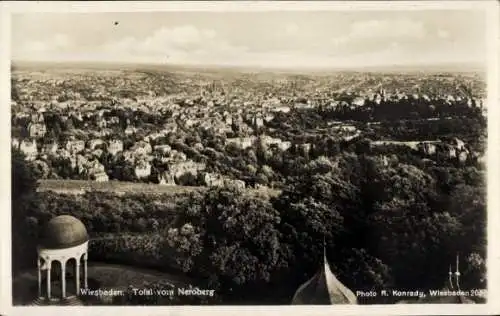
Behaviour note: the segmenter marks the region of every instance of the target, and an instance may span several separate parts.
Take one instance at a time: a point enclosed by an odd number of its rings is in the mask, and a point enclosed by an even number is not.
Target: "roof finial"
[[[456,270],[455,274],[457,290],[460,290],[459,279],[460,275],[459,268],[459,255],[457,252],[456,259]]]
[[[326,239],[324,234],[323,237],[323,256],[324,264],[327,264],[326,251]]]
[[[453,290],[454,288],[452,278],[452,274],[453,276],[451,265],[449,265],[449,273],[448,271],[449,277],[449,282],[450,290]]]

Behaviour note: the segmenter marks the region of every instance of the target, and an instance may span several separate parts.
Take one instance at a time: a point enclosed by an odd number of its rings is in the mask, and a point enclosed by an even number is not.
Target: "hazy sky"
[[[337,67],[433,64],[456,62],[473,63],[484,63],[486,56],[486,20],[484,13],[468,11],[427,11],[422,11],[276,12],[168,12],[142,13],[25,13],[12,15],[12,59],[38,61],[80,61],[163,62],[178,64],[220,64],[225,65],[293,67]]]

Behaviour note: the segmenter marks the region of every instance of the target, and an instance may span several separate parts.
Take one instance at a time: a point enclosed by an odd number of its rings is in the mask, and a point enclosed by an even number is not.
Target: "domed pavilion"
[[[307,304],[318,305],[343,304],[357,304],[357,299],[354,293],[337,279],[331,270],[326,257],[326,253],[324,251],[323,260],[323,264],[313,277],[300,286],[296,292],[292,300],[293,305]]]
[[[89,238],[86,228],[82,222],[73,216],[66,215],[62,215],[53,218],[47,223],[41,233],[41,238],[38,247],[37,269],[38,271],[38,301],[43,301],[47,304],[60,303],[64,303],[78,296],[81,288],[81,267],[83,261],[83,287],[88,288],[87,264],[88,244]],[[66,286],[68,265],[73,267],[69,272],[73,277],[74,289],[67,289]],[[60,270],[56,269],[55,274],[60,276],[59,280],[52,279],[51,273],[55,264]],[[51,288],[55,285],[61,285],[56,288]]]

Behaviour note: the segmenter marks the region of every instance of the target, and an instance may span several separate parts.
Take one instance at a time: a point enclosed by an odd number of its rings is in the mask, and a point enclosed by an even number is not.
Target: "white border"
[[[488,29],[488,101],[488,148],[487,152],[488,164],[488,275],[489,297],[487,304],[475,305],[405,305],[343,306],[339,305],[319,307],[295,306],[242,306],[188,307],[47,307],[36,309],[36,313],[50,315],[62,312],[71,312],[74,316],[91,314],[98,315],[105,313],[126,313],[134,316],[139,312],[146,312],[150,315],[162,315],[166,312],[176,315],[198,313],[217,315],[227,315],[237,313],[242,316],[258,313],[269,314],[280,314],[284,313],[326,315],[337,314],[348,315],[433,315],[500,314],[499,292],[500,276],[497,268],[500,262],[500,254],[495,224],[500,224],[499,212],[500,178],[498,135],[500,135],[499,112],[497,105],[500,101],[498,90],[499,62],[499,8],[498,1],[362,1],[340,2],[271,2],[251,1],[217,2],[206,1],[200,2],[74,2],[0,2],[0,101],[2,114],[0,116],[4,123],[0,125],[0,148],[10,148],[10,17],[11,13],[32,12],[58,12],[62,13],[79,12],[136,12],[169,11],[313,11],[333,10],[338,11],[363,10],[444,10],[460,9],[467,10],[483,10],[487,11]],[[1,262],[0,313],[7,315],[22,315],[26,313],[35,312],[32,307],[12,307],[10,265],[11,267],[10,241],[10,152],[4,149],[0,164],[4,180],[0,182],[1,211],[3,229],[0,229]]]

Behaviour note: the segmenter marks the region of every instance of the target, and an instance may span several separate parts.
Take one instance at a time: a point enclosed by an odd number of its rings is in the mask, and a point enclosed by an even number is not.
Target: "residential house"
[[[146,136],[145,136],[143,140],[147,142],[150,142],[155,140],[165,135],[163,134],[165,133],[158,132],[156,133],[152,133]]]
[[[266,135],[262,136],[261,135],[260,139],[264,144],[268,146],[273,145],[277,145],[281,143],[282,141],[282,140],[278,138],[274,138]]]
[[[99,137],[104,137],[108,136],[112,134],[112,130],[108,128],[104,128],[106,129],[101,129],[96,132],[94,136]]]
[[[170,156],[171,160],[176,161],[186,161],[187,159],[187,157],[185,153],[177,151],[178,150],[171,150],[170,152]]]
[[[176,132],[178,128],[178,127],[176,122],[169,122],[164,125],[164,127],[163,131],[165,134],[171,132]]]
[[[483,164],[484,166],[487,162],[487,155],[485,154],[481,155],[480,154],[477,158],[477,163],[479,164]]]
[[[134,163],[136,159],[136,157],[135,153],[129,150],[125,151],[123,151],[123,156],[125,160],[125,161]]]
[[[258,116],[254,116],[252,120],[252,124],[255,128],[259,128],[264,126],[264,121],[262,117]]]
[[[152,167],[150,163],[146,161],[142,160],[137,163],[135,169],[135,175],[140,179],[146,178],[150,176]]]
[[[389,165],[389,161],[386,155],[383,155],[382,158],[382,163],[384,167],[387,167]]]
[[[257,138],[254,136],[249,136],[251,137],[246,137],[230,138],[226,139],[225,145],[227,146],[227,145],[231,143],[236,145],[237,146],[242,149],[245,149],[251,147],[255,142]]]
[[[222,176],[222,175],[214,173],[206,173],[203,175],[203,179],[205,186],[212,187],[220,187],[224,186],[224,179]]]
[[[136,132],[136,128],[132,126],[130,126],[130,125],[126,127],[125,131],[124,131],[126,135],[131,135],[135,133]]]
[[[256,189],[261,191],[268,192],[270,189],[270,187],[268,186],[256,183],[254,187]]]
[[[224,114],[223,120],[224,124],[228,125],[232,125],[233,124],[233,120],[232,116],[228,113],[226,114]]]
[[[452,158],[456,158],[457,156],[457,152],[456,148],[449,146],[447,146],[446,149],[447,154],[450,159]]]
[[[152,149],[151,145],[147,142],[143,141],[138,141],[140,142],[136,142],[130,150],[134,152],[136,155],[140,155],[145,156],[151,153],[152,153]]]
[[[279,106],[277,107],[276,107],[271,110],[272,112],[276,112],[289,113],[290,111],[290,107],[288,106]]]
[[[282,151],[286,151],[291,148],[292,144],[290,141],[284,141],[282,142],[281,142],[277,144],[278,148]]]
[[[419,144],[419,151],[426,155],[432,155],[436,153],[436,150],[437,148],[435,144],[428,142],[423,142]]]
[[[44,118],[43,113],[33,113],[31,116],[31,122],[34,123],[44,123]]]
[[[474,103],[473,99],[469,98],[467,98],[467,106],[470,107],[475,107],[475,101]]]
[[[72,155],[68,152],[69,157],[68,155],[66,158],[69,159],[71,168],[74,169],[78,168],[77,167],[77,160],[76,156]]]
[[[112,154],[112,155],[116,155],[118,152],[122,152],[123,150],[123,143],[121,140],[113,139],[114,140],[110,140],[108,147],[108,152]]]
[[[264,116],[264,120],[267,122],[269,122],[273,120],[274,119],[274,115],[272,114],[267,114],[265,115]]]
[[[196,150],[200,152],[204,150],[205,149],[204,145],[200,142],[198,142],[194,144],[193,147]]]
[[[196,123],[197,122],[193,119],[187,118],[189,119],[184,120],[184,126],[187,128],[193,127]]]
[[[300,110],[313,109],[314,107],[313,103],[309,102],[311,101],[309,99],[308,103],[296,103],[294,106],[294,108]]]
[[[101,171],[99,172],[91,173],[90,175],[90,179],[95,181],[98,182],[105,182],[109,181],[109,178],[106,172]]]
[[[21,141],[19,148],[25,155],[27,160],[31,161],[35,159],[36,159],[37,153],[38,155],[37,143],[35,139],[31,140],[25,140]]]
[[[163,145],[156,145],[154,146],[154,150],[157,154],[162,155],[167,155],[172,151],[171,146],[165,144]]]
[[[303,149],[303,152],[308,153],[309,153],[312,147],[313,146],[309,143],[304,143],[299,145],[299,149],[300,147],[302,151]]]
[[[101,169],[99,165],[93,165],[96,163],[93,161],[89,161],[86,156],[81,155],[77,155],[75,158],[75,164],[79,174],[88,174],[90,170],[93,170],[95,166],[96,171]],[[104,169],[104,167],[102,167],[102,172]],[[99,164],[98,160],[96,164]]]
[[[465,146],[465,142],[464,142],[456,137],[452,139],[451,144],[453,146],[459,151],[466,150]]]
[[[65,147],[69,152],[74,153],[78,153],[84,150],[85,148],[85,142],[82,140],[78,140],[72,139],[74,140],[68,140]]]
[[[120,123],[120,119],[116,116],[113,116],[109,117],[106,125],[109,126],[116,125]]]
[[[340,130],[344,132],[354,132],[358,131],[356,127],[352,125],[343,125],[339,127]]]
[[[467,161],[468,156],[468,152],[466,151],[460,151],[457,158],[458,158],[459,162],[463,163]]]
[[[89,168],[93,169],[91,170],[105,171],[105,169],[104,165],[99,162],[100,161],[94,158],[93,160],[89,161]]]
[[[92,150],[96,149],[97,146],[100,146],[105,144],[105,142],[101,139],[93,139],[89,141],[89,148]]]
[[[12,139],[11,137],[11,146],[17,149],[19,148],[20,144],[20,140],[17,138],[13,137]]]
[[[92,150],[92,154],[95,158],[99,158],[103,156],[102,155],[104,154],[104,151],[101,149],[97,149],[93,151]]]
[[[158,174],[158,181],[160,185],[176,185],[173,175],[169,172],[167,171],[163,171]]]
[[[246,185],[245,182],[241,180],[225,179],[224,181],[224,185],[227,186],[233,186],[240,190],[246,189],[245,188]]]
[[[205,121],[201,122],[201,123],[199,127],[201,130],[208,131],[212,128],[212,125],[210,121]]]
[[[181,162],[170,165],[169,168],[170,173],[175,177],[173,178],[179,178],[188,173],[190,173],[195,176],[197,176],[199,171],[205,170],[206,166],[205,164],[201,163],[197,163],[191,160]]]
[[[28,132],[30,137],[35,138],[39,138],[43,137],[46,133],[47,132],[46,127],[44,123],[35,123],[33,122],[28,125]]]
[[[43,152],[46,153],[56,154],[58,150],[59,146],[57,142],[53,141],[54,142],[51,142],[44,144],[43,148]]]
[[[62,158],[66,159],[70,159],[71,155],[66,149],[61,147],[57,150],[56,155]]]
[[[211,127],[212,130],[215,131],[216,134],[220,134],[220,135],[232,132],[232,127],[226,125],[221,122],[215,122]]]
[[[98,119],[97,117],[97,127],[102,129],[103,128],[107,128],[108,125],[106,120],[103,118],[99,117]]]
[[[365,99],[362,97],[357,97],[355,98],[351,101],[351,103],[352,105],[357,106],[364,106],[365,104]]]

